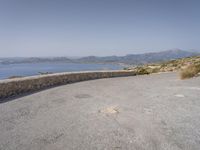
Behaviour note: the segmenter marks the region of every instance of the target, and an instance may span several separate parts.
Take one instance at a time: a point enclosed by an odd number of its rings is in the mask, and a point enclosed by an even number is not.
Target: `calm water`
[[[27,76],[36,75],[40,73],[38,72],[50,72],[54,73],[61,72],[80,71],[84,71],[99,70],[115,70],[122,69],[123,67],[118,65],[110,64],[87,64],[69,63],[35,63],[29,64],[25,63],[27,64],[14,64],[4,65],[0,64],[0,79],[5,79],[11,76]]]

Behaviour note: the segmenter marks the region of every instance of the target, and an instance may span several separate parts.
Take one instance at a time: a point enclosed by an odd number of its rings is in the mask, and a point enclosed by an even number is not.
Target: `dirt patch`
[[[99,113],[111,114],[115,114],[119,113],[119,108],[116,106],[112,106],[99,110]]]

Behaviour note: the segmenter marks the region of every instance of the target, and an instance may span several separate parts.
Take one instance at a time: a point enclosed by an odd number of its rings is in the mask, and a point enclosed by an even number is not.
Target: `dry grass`
[[[180,75],[181,79],[186,79],[191,78],[198,75],[199,72],[200,74],[200,64],[195,64],[197,65],[193,64],[189,66],[181,71]]]

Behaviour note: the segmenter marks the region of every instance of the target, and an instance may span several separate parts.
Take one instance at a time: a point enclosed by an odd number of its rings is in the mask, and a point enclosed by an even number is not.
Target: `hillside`
[[[132,67],[126,68],[124,69],[132,70],[136,72],[138,73],[136,74],[147,74],[161,72],[179,71],[180,71],[181,78],[188,78],[192,77],[196,75],[200,72],[200,55],[198,56],[189,57],[178,59],[177,59],[169,61],[165,61],[161,63],[153,63],[142,65],[136,67]]]

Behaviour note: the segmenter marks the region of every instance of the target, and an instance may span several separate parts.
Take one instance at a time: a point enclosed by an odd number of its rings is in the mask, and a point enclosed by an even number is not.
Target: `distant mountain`
[[[91,56],[79,58],[56,57],[48,58],[50,57],[44,58],[33,57],[29,58],[0,58],[0,64],[8,64],[27,63],[42,63],[46,62],[57,63],[61,62],[64,63],[121,63],[125,64],[136,65],[150,63],[165,61],[175,59],[187,57],[200,55],[200,51],[194,50],[186,51],[178,49],[173,49],[175,50],[168,50],[159,52],[155,52],[140,54],[131,54],[124,56],[109,56],[103,57]]]
[[[15,58],[0,58],[0,64],[12,64],[27,63],[39,63],[52,62],[56,63],[59,62],[68,63],[72,62],[72,60],[68,58],[64,57],[55,57],[49,58],[51,57],[45,58],[35,57],[25,58],[21,57],[17,57]]]
[[[196,51],[186,51],[178,49],[174,49],[176,50],[168,50],[159,52],[155,52],[140,54],[131,54],[124,56],[116,56],[98,57],[93,56],[85,57],[81,58],[76,61],[87,63],[93,63],[91,62],[100,63],[121,63],[137,65],[139,64],[143,64],[157,62],[169,60],[180,58],[188,57],[193,56],[200,55],[200,52]]]

